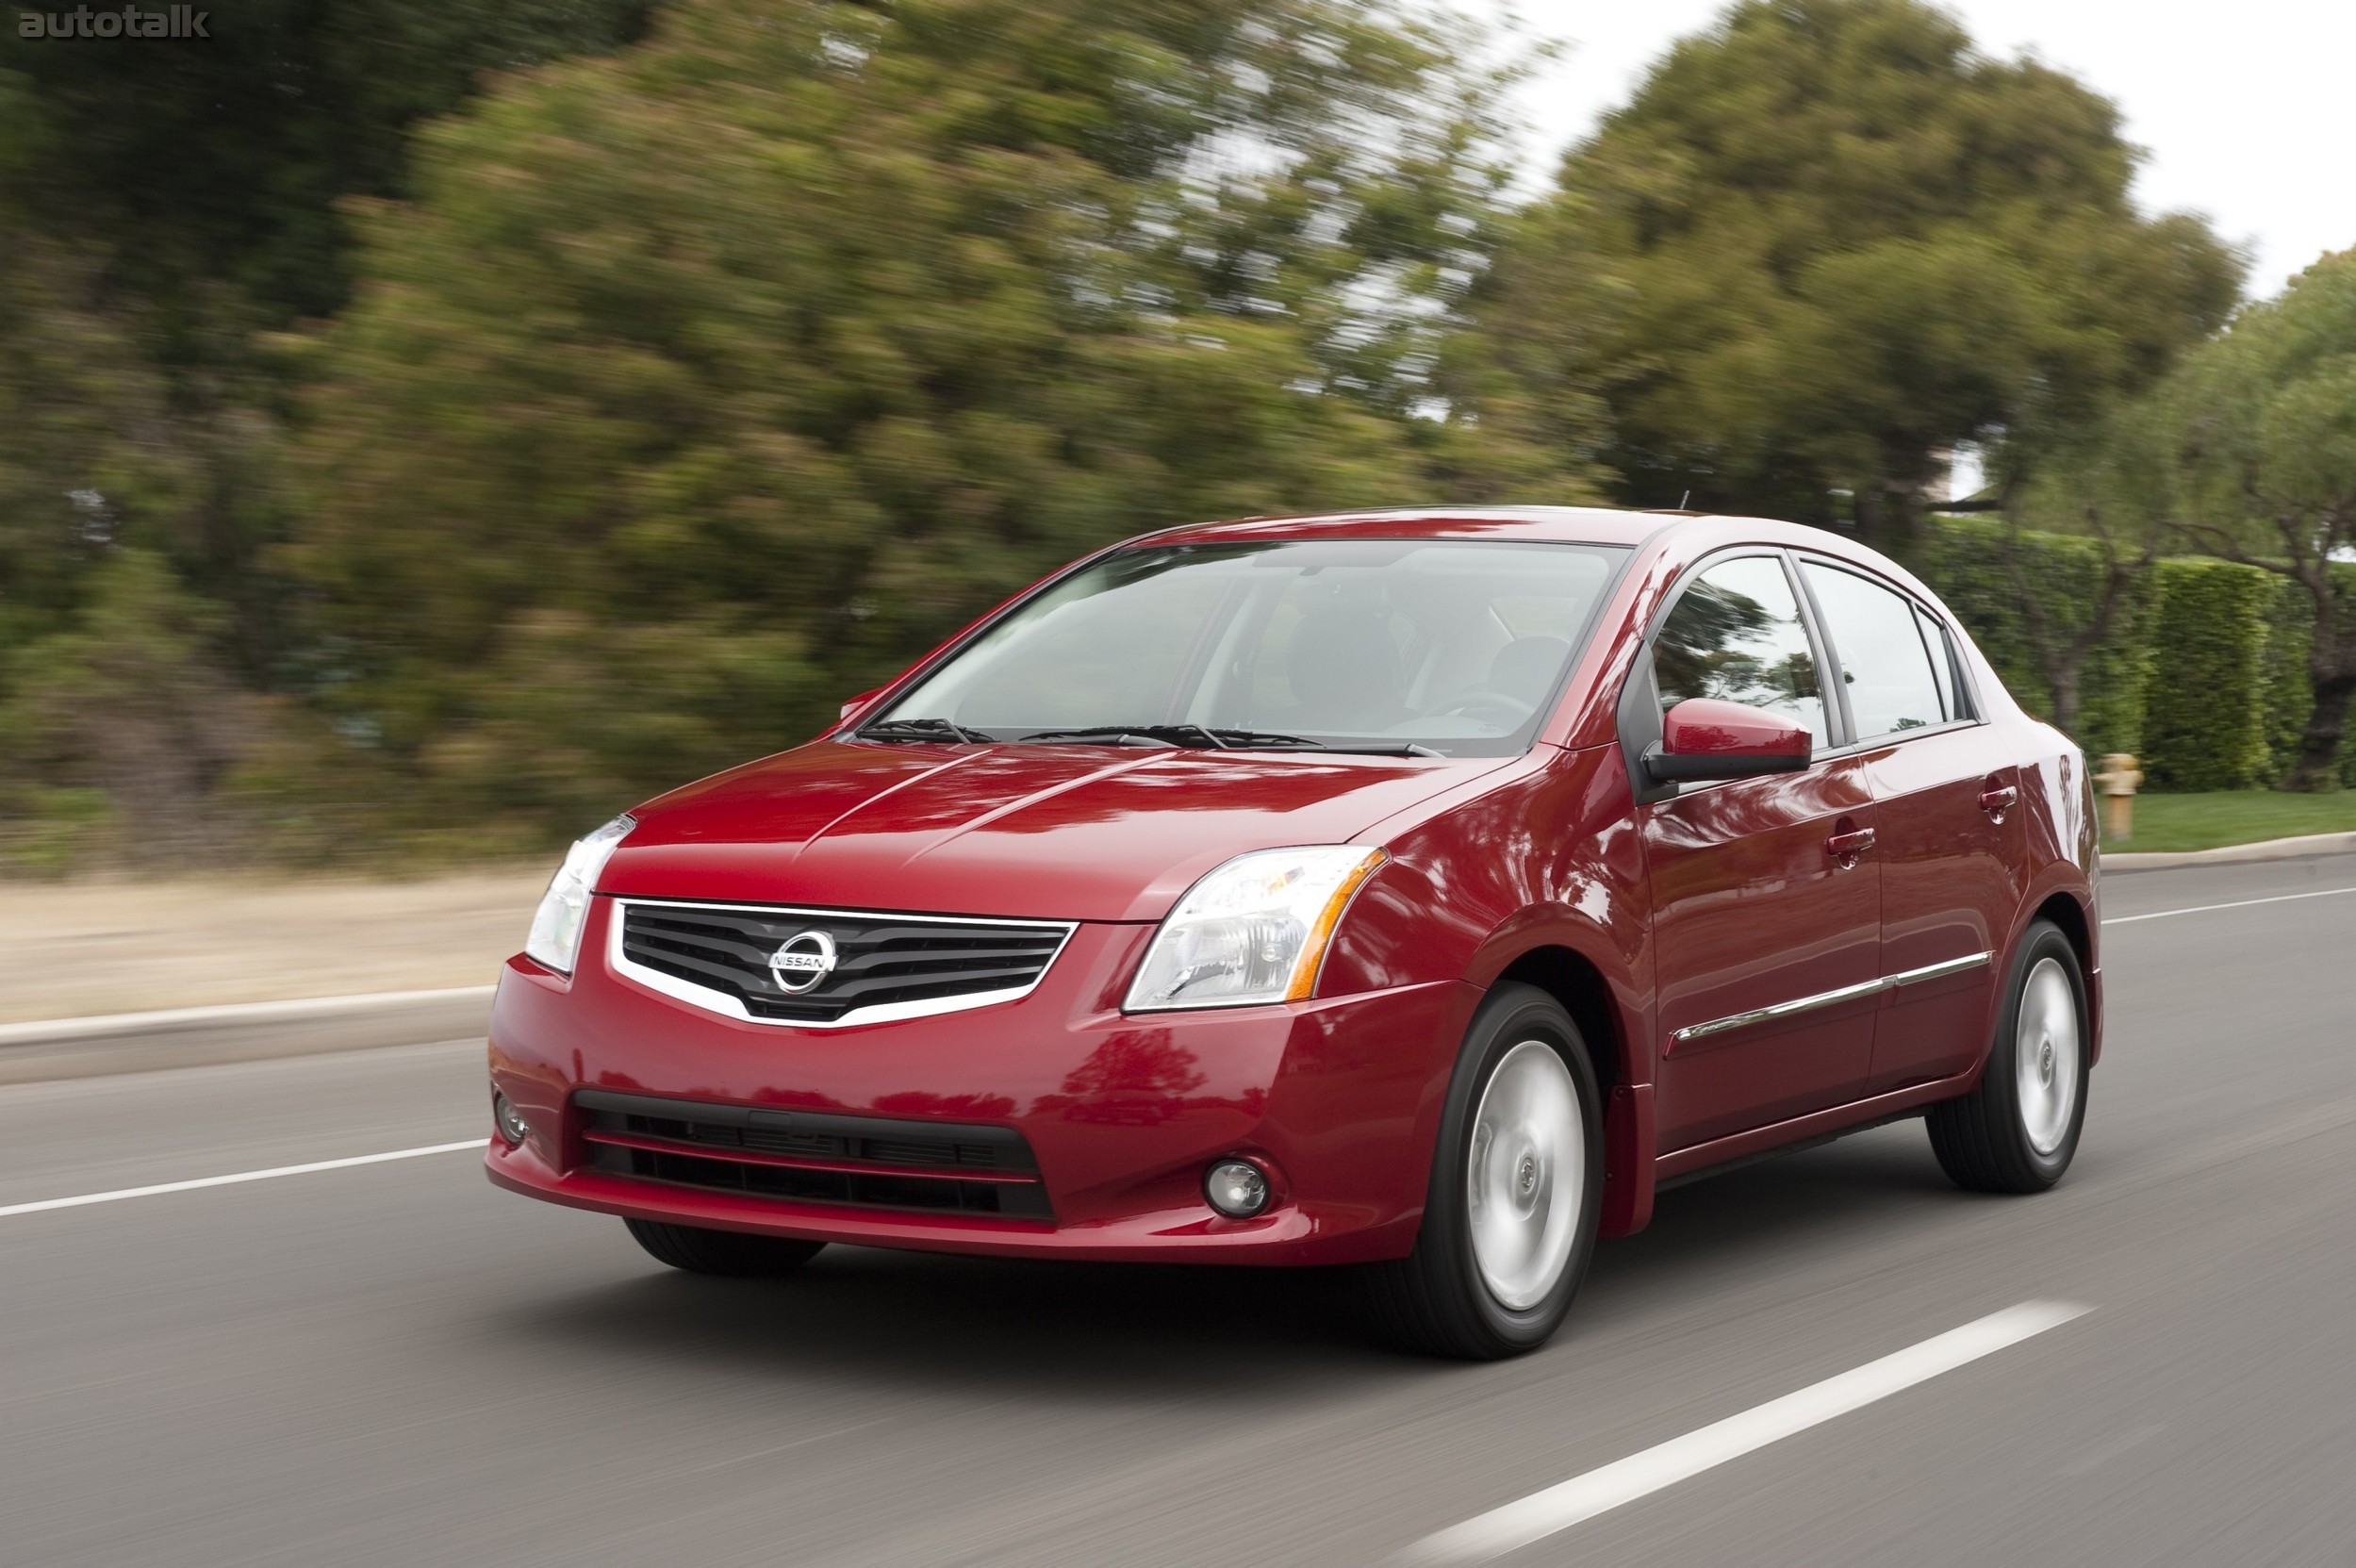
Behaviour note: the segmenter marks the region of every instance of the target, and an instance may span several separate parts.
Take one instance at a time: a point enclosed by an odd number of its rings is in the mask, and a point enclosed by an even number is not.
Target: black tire
[[[1987,1063],[1979,1086],[1970,1094],[1929,1106],[1925,1118],[1932,1147],[1941,1167],[1958,1186],[1973,1191],[2014,1194],[2036,1193],[2051,1187],[2068,1168],[2078,1146],[2086,1107],[2091,1041],[2085,984],[2074,947],[2057,927],[2041,919],[2028,927],[2011,966]],[[2039,1111],[2033,1092],[2024,1110],[2022,1067],[2024,1048],[2041,1052],[2028,1064],[2031,1075],[2038,1074],[2040,1060],[2049,1065],[2042,1081],[2052,1084],[2060,1068],[2051,1065],[2052,1047],[2022,1039],[2023,1006],[2038,1007],[2031,994],[2032,977],[2056,972],[2067,982],[2068,1013],[2075,1022],[2074,1089],[2064,1114],[2050,1123],[2046,1138],[2037,1138],[2030,1123]],[[2050,981],[2039,979],[2040,996],[2051,1001]],[[2033,1010],[2031,1032],[2042,1035]]]
[[[1508,982],[1493,989],[1469,1027],[1443,1110],[1425,1213],[1414,1249],[1405,1259],[1370,1266],[1365,1277],[1373,1306],[1392,1338],[1415,1352],[1463,1360],[1494,1360],[1524,1354],[1542,1345],[1560,1325],[1592,1256],[1604,1177],[1601,1100],[1593,1069],[1573,1019],[1552,997],[1531,986]],[[1577,1103],[1585,1167],[1568,1258],[1543,1298],[1518,1310],[1502,1303],[1486,1281],[1474,1251],[1469,1180],[1475,1123],[1483,1097],[1501,1062],[1524,1042],[1542,1042],[1561,1060]]]
[[[823,1248],[826,1243],[699,1228],[631,1218],[624,1220],[629,1232],[651,1256],[672,1267],[697,1274],[752,1279],[780,1277],[797,1270]]]

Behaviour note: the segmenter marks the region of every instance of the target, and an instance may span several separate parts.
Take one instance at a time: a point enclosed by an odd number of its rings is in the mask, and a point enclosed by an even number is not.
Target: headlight
[[[575,966],[589,900],[601,872],[621,839],[636,826],[634,817],[623,814],[572,844],[535,914],[524,951],[528,956],[553,970],[569,975]]]
[[[1164,918],[1129,992],[1123,1010],[1136,1012],[1265,1003],[1309,997],[1328,939],[1350,896],[1385,857],[1383,851],[1358,846],[1320,846],[1252,852],[1228,861],[1201,879]]]

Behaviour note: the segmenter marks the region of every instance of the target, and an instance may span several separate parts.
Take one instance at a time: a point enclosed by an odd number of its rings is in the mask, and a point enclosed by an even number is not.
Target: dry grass
[[[519,949],[550,867],[536,864],[410,882],[175,880],[54,883],[0,883],[0,1022],[207,1004],[489,983],[505,957]]]

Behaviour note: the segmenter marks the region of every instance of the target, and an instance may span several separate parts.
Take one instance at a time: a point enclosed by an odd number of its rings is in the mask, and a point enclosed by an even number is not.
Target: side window
[[[1733,559],[1709,568],[1688,586],[1664,621],[1654,649],[1656,681],[1664,710],[1686,699],[1707,698],[1747,704],[1804,722],[1818,747],[1829,743],[1819,674],[1800,610],[1779,558],[1760,556]]]
[[[1951,634],[1943,624],[1918,604],[1915,608],[1926,645],[1930,651],[1945,717],[1951,721],[1976,718],[1961,675],[1961,663]]]
[[[1865,741],[1945,722],[1947,707],[1923,627],[1910,600],[1855,573],[1808,561],[1802,566],[1824,620],[1826,634],[1845,684],[1857,740]]]

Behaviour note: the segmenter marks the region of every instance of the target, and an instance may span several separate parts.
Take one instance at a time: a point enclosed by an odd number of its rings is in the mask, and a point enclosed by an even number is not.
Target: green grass
[[[2145,793],[2135,797],[2133,837],[2124,839],[2104,838],[2104,848],[2115,850],[2161,851],[2189,850],[2315,834],[2356,831],[2356,789],[2324,796],[2255,791],[2173,794]]]

